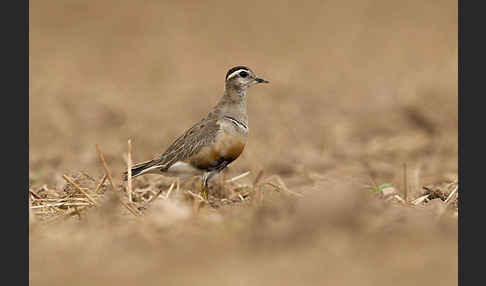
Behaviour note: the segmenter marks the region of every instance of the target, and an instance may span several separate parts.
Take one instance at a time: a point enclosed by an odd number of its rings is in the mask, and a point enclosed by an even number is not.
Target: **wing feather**
[[[151,166],[159,166],[166,170],[176,162],[185,160],[198,152],[202,147],[214,144],[217,134],[221,128],[216,119],[212,119],[210,120],[203,120],[197,123],[186,131],[183,135],[177,138],[162,155],[152,160]]]

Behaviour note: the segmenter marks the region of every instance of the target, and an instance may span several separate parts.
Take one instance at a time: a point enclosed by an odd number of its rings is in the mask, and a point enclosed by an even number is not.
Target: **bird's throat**
[[[239,90],[231,88],[226,88],[224,94],[215,108],[219,111],[218,113],[223,116],[230,116],[236,119],[241,121],[246,125],[248,120],[247,117],[247,108],[246,93],[247,93],[246,89]]]

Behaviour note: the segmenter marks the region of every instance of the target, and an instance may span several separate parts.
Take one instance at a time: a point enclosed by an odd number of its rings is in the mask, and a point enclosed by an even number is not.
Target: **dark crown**
[[[244,66],[237,66],[232,68],[227,72],[225,79],[227,79],[230,74],[238,70],[243,69],[249,71],[251,70],[248,67]]]

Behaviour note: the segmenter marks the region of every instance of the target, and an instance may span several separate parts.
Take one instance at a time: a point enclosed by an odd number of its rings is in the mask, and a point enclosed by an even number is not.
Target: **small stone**
[[[395,188],[391,187],[386,187],[388,188],[384,188],[381,192],[384,198],[388,197],[392,195],[398,194],[397,190]]]

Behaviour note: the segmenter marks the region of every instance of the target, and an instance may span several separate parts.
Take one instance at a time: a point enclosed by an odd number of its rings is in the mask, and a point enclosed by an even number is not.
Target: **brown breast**
[[[222,129],[216,138],[215,144],[203,147],[198,153],[190,157],[187,161],[193,166],[199,169],[206,170],[210,170],[217,169],[224,164],[224,166],[235,160],[243,152],[246,142],[246,136],[243,134],[232,132]]]

